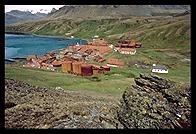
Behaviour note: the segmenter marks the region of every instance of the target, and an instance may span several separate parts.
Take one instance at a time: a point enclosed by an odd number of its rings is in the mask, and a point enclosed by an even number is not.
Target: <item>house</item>
[[[97,35],[95,35],[94,38],[99,38],[99,36]]]
[[[157,73],[168,73],[168,71],[167,67],[159,65],[157,65],[153,64],[152,72]]]
[[[114,51],[117,52],[118,52],[122,54],[127,54],[134,55],[136,52],[136,48],[139,48],[143,45],[139,42],[134,41],[136,40],[122,40],[117,42],[119,43],[116,45],[115,44]]]

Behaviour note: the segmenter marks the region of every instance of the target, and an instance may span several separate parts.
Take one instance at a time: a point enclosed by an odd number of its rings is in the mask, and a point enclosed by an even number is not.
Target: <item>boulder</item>
[[[152,128],[156,129],[161,128],[165,129],[166,128],[191,128],[191,107],[190,96],[191,94],[190,87],[186,87],[186,88],[178,86],[177,83],[171,81],[167,79],[152,75],[146,75],[140,74],[139,78],[135,78],[136,85],[132,85],[125,90],[122,96],[122,98],[117,111],[116,117],[118,121],[122,124],[124,128]]]

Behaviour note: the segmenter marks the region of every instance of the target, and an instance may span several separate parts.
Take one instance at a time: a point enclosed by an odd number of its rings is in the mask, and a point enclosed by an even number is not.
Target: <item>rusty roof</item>
[[[52,63],[52,65],[62,65],[63,62],[61,61],[54,60]]]
[[[111,64],[119,66],[124,66],[124,62],[121,60],[113,58],[109,58],[108,60],[108,64]]]

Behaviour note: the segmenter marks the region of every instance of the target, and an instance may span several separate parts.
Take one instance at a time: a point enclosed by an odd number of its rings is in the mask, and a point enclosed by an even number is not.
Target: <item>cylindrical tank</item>
[[[81,66],[83,62],[73,62],[72,65],[72,71],[74,74],[81,75]]]
[[[72,62],[71,61],[67,61],[63,63],[62,66],[62,71],[66,73],[70,73],[72,70]]]

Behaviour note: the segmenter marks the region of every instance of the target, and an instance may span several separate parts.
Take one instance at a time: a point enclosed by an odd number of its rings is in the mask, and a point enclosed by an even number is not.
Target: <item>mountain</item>
[[[56,11],[49,13],[48,16],[41,19],[27,22],[22,22],[6,26],[6,32],[14,31],[21,32],[28,32],[40,35],[45,35],[62,36],[68,38],[72,35],[76,38],[92,39],[93,35],[98,35],[101,37],[113,42],[120,39],[134,38],[148,44],[144,47],[150,48],[154,48],[156,46],[159,48],[169,47],[176,48],[180,44],[189,44],[190,36],[190,12],[185,12],[190,10],[190,6],[178,5],[168,5],[170,6],[162,5],[124,5],[96,5],[98,6],[92,5],[82,5],[77,6],[65,6]],[[188,45],[182,45],[178,47],[184,47],[188,49]],[[178,17],[174,17],[177,15]]]
[[[20,22],[22,21],[33,20],[39,19],[43,17],[47,16],[47,14],[41,13],[32,14],[31,12],[27,11],[12,10],[12,11],[5,13],[5,24],[10,24]]]
[[[49,14],[48,18],[50,19],[54,18],[63,19],[87,19],[114,18],[122,17],[137,16],[152,16],[153,14],[162,13],[172,14],[177,13],[181,13],[187,10],[190,10],[190,6],[182,5],[69,5],[67,6],[61,7],[60,9],[56,11]]]

